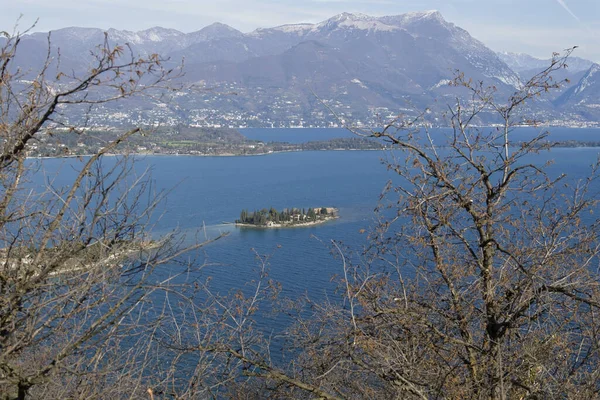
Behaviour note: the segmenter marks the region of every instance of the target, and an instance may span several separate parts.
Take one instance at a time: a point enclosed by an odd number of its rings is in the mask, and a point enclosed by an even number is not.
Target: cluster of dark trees
[[[235,221],[236,223],[258,225],[264,225],[270,222],[277,224],[282,223],[299,222],[299,223],[319,220],[329,215],[327,208],[323,207],[315,210],[314,208],[302,209],[290,207],[279,211],[272,207],[268,210],[266,209],[256,210],[253,212],[248,212],[248,210],[242,210],[240,214],[240,218]]]
[[[54,73],[60,67],[50,50],[39,72],[19,70],[17,54],[21,35],[0,32],[0,245],[0,399],[53,398],[86,399],[126,398],[139,399],[179,398],[412,399],[587,399],[600,397],[600,278],[597,272],[600,256],[600,220],[596,218],[598,165],[592,167],[589,178],[571,185],[546,173],[544,165],[533,163],[530,155],[549,149],[546,132],[515,147],[511,129],[529,121],[522,112],[527,104],[560,85],[551,74],[566,66],[566,56],[555,56],[548,68],[521,85],[508,99],[497,99],[497,89],[456,74],[451,90],[458,94],[445,117],[452,129],[443,145],[419,137],[427,134],[420,118],[394,120],[378,131],[365,133],[401,153],[386,166],[400,177],[387,185],[365,248],[356,253],[333,240],[330,247],[340,260],[339,296],[320,303],[281,302],[280,286],[268,278],[269,257],[257,253],[257,278],[229,296],[212,292],[206,280],[191,278],[203,265],[189,253],[207,242],[192,243],[172,232],[147,247],[152,211],[163,195],[154,191],[151,179],[139,175],[130,158],[119,158],[113,163],[101,163],[102,157],[142,129],[127,130],[84,161],[70,184],[57,189],[48,178],[46,188],[32,190],[29,178],[40,171],[26,160],[27,149],[50,127],[69,124],[62,117],[75,107],[93,112],[95,105],[148,91],[153,96],[167,95],[161,88],[174,88],[179,70],[156,55],[140,58],[124,46],[114,46],[107,40],[93,52],[89,74]],[[280,310],[296,322],[286,330],[286,363],[274,362],[273,333],[260,328],[257,312],[261,308]],[[240,223],[289,222],[296,214],[317,218],[328,210],[270,209],[240,213]],[[480,112],[495,112],[502,127],[484,128],[471,125]],[[69,135],[86,135],[86,131],[67,125]]]

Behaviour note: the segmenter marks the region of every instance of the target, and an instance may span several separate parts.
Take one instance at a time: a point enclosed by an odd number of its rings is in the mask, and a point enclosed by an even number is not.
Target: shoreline
[[[289,223],[280,223],[276,224],[271,222],[268,222],[264,224],[258,225],[250,223],[234,222],[228,223],[240,228],[261,229],[283,229],[294,228],[307,227],[321,225],[325,223],[339,219],[339,209],[334,207],[330,207],[331,213],[330,213],[322,219],[318,219],[314,221],[303,222]]]
[[[237,227],[243,228],[260,229],[284,229],[306,227],[320,225],[340,218],[336,216],[332,217],[323,220],[313,221],[304,223],[290,224],[273,224],[269,226],[265,225],[259,225],[240,223],[232,223]]]
[[[157,153],[107,153],[102,156],[104,157],[130,156],[143,157],[205,157],[223,158],[236,157],[262,157],[276,154],[310,152],[357,152],[362,151],[366,152],[385,151],[394,150],[394,148],[389,148],[376,149],[334,149],[312,150],[288,150],[274,151],[265,153],[245,154],[233,154],[229,153],[223,154],[179,154]],[[26,156],[27,160],[58,159],[79,158],[77,157],[87,158],[95,156],[97,154],[92,153],[90,154],[51,156]],[[589,146],[575,145],[571,146],[561,145],[552,146],[552,148],[567,149],[600,149],[600,144],[595,146]]]
[[[381,147],[375,148],[368,146],[364,146],[367,148],[355,147],[322,148],[304,149],[300,147],[305,143],[318,142],[320,140],[310,140],[306,142],[293,143],[281,142],[292,147],[284,150],[271,150],[263,151],[259,148],[257,153],[247,153],[227,152],[211,154],[191,153],[186,152],[178,153],[160,152],[156,153],[143,151],[139,152],[134,149],[128,152],[105,153],[103,156],[111,157],[124,156],[146,157],[150,156],[155,157],[247,157],[266,156],[274,154],[307,152],[348,151],[384,151],[394,150],[394,146],[380,143]],[[544,140],[553,148],[574,148],[581,149],[590,148],[595,149],[600,148],[600,140],[595,140],[595,134],[591,134],[591,138],[572,139],[568,138],[560,140],[551,140],[552,134]],[[50,159],[73,158],[88,158],[96,155],[97,153],[92,152],[84,154],[64,154],[64,153],[53,155],[27,155],[25,159]],[[600,126],[592,127],[552,125],[546,125],[542,124],[536,128],[550,129],[556,128],[561,129],[584,130],[600,130]],[[239,130],[250,129],[266,129],[283,130],[292,128],[238,128]],[[319,129],[330,130],[334,129],[347,130],[344,128],[298,128],[301,129]],[[518,140],[511,144],[511,147],[518,148],[520,143]],[[518,126],[517,129],[534,128],[530,126]],[[436,146],[441,148],[446,147],[446,143],[440,143]],[[448,127],[441,127],[438,129],[451,129]],[[493,126],[482,126],[486,128],[493,128]],[[334,139],[321,140],[327,142]],[[277,144],[278,142],[264,142]],[[92,149],[81,149],[84,151]]]
[[[150,156],[165,157],[243,157],[270,156],[268,155],[287,153],[312,152],[343,151],[377,151],[390,150],[386,148],[382,148],[380,149],[334,149],[312,150],[287,150],[273,151],[264,153],[246,154],[233,154],[229,153],[221,154],[180,154],[158,153],[107,153],[102,156],[114,157],[117,156],[137,156],[146,157]],[[27,156],[26,159],[58,159],[67,158],[88,157],[92,157],[96,154],[92,153],[90,154],[72,155],[50,156]]]

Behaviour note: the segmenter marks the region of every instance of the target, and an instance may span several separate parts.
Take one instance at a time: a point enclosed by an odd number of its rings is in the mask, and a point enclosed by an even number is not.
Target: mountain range
[[[526,80],[549,65],[549,60],[540,60],[524,54],[496,53],[461,28],[447,21],[436,10],[392,16],[374,17],[360,14],[342,13],[320,23],[285,25],[243,33],[227,25],[216,23],[191,33],[157,27],[138,32],[110,29],[106,32],[111,43],[128,44],[134,53],[142,56],[158,52],[175,62],[185,59],[185,75],[182,82],[188,86],[169,102],[147,99],[103,106],[91,122],[100,125],[120,125],[155,120],[171,124],[245,126],[330,126],[340,119],[371,125],[400,114],[415,114],[429,106],[439,118],[433,122],[443,125],[445,121],[440,116],[448,102],[453,102],[458,94],[457,89],[447,85],[458,70],[473,79],[497,87],[499,97],[509,95]],[[535,103],[523,111],[541,120],[565,124],[592,124],[600,119],[600,67],[593,62],[573,57],[568,68],[558,74],[557,79],[569,79],[570,83],[543,100]],[[60,67],[70,71],[84,71],[89,68],[90,50],[104,41],[104,30],[91,28],[65,28],[51,32],[49,43],[47,33],[32,33],[22,39],[18,62],[24,70],[34,70],[43,60],[48,44],[60,53]],[[481,123],[494,122],[492,116],[483,114]]]

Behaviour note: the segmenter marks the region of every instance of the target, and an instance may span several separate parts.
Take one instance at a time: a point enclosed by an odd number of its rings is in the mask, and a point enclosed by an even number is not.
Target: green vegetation
[[[248,212],[248,210],[242,210],[239,219],[234,222],[239,225],[247,225],[259,227],[280,227],[321,223],[336,217],[337,210],[334,208],[320,207],[304,209],[291,207],[279,211],[272,207],[268,210],[266,209],[256,210],[253,212]]]
[[[145,154],[218,156],[241,155],[259,155],[279,152],[298,151],[345,150],[374,150],[383,148],[382,144],[374,140],[366,138],[337,138],[325,141],[314,141],[305,143],[265,142],[248,139],[235,129],[223,128],[176,127],[159,127],[144,130],[144,135],[134,135],[111,150],[114,154]],[[76,156],[95,154],[124,133],[124,129],[93,128],[83,131],[60,128],[40,132],[38,141],[27,146],[28,157],[53,157]]]

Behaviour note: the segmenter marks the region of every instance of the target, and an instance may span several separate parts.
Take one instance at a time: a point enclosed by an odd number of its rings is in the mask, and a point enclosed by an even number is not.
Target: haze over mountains
[[[522,54],[496,53],[462,29],[447,21],[437,10],[381,17],[344,13],[317,24],[286,25],[243,33],[219,22],[192,33],[157,27],[138,32],[107,30],[111,43],[128,43],[135,54],[159,53],[176,61],[185,60],[185,83],[197,84],[180,92],[168,102],[149,99],[104,107],[92,122],[99,125],[113,125],[137,123],[151,120],[174,124],[245,126],[329,126],[341,119],[370,125],[399,114],[414,114],[428,107],[439,112],[458,95],[457,89],[447,86],[457,69],[464,72],[465,76],[497,86],[499,95],[506,95],[549,64],[549,60],[541,60]],[[600,120],[600,82],[597,64],[575,57],[569,61],[570,68],[559,73],[558,79],[570,78],[570,84],[524,111],[542,120],[565,125],[584,125]],[[89,51],[104,40],[104,30],[89,28],[64,28],[51,33],[51,46],[60,50],[62,68],[81,72],[89,67]],[[39,65],[46,53],[47,34],[35,33],[23,38],[19,62],[28,69]],[[482,123],[494,122],[493,118],[483,115]],[[443,125],[443,118],[431,121]]]

